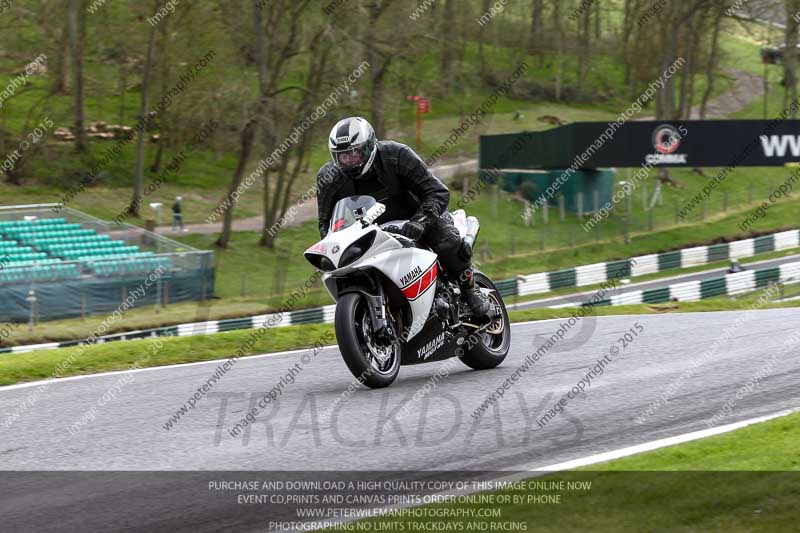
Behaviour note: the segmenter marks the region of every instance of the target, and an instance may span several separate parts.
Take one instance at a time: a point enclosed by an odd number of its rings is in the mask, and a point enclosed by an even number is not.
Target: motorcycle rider
[[[491,308],[473,280],[472,249],[462,238],[447,209],[450,195],[448,188],[434,176],[416,153],[407,146],[393,141],[377,140],[372,126],[363,117],[352,117],[339,120],[330,132],[328,143],[331,159],[320,168],[317,178],[317,199],[320,236],[325,238],[334,206],[340,199],[356,195],[369,195],[386,205],[386,212],[375,221],[379,224],[395,220],[408,220],[401,228],[392,229],[437,254],[442,267],[451,279],[457,280],[464,299],[474,316],[486,316]]]

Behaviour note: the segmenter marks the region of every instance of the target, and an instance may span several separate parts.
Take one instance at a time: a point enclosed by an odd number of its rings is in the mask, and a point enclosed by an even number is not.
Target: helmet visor
[[[331,150],[331,157],[336,166],[345,171],[359,170],[366,162],[369,156],[369,151],[365,142],[364,144],[346,149],[340,150]]]

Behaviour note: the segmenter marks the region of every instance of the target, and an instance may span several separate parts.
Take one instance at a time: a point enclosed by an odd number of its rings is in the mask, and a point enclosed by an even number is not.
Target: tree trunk
[[[149,101],[149,86],[153,61],[153,54],[156,30],[156,27],[151,27],[148,42],[141,91],[141,98],[139,118],[139,127],[136,150],[135,175],[134,193],[127,212],[131,216],[139,218],[140,214],[140,204],[142,196],[143,184],[144,162],[144,142],[146,134],[147,126],[150,121],[148,113]],[[161,6],[161,0],[155,0],[155,4],[153,12],[158,12]]]
[[[787,16],[785,32],[785,45],[786,43],[784,62],[784,82],[785,86],[784,109],[797,100],[797,76],[796,72],[797,66],[798,22],[793,18],[800,8],[800,0],[786,0],[786,8]],[[797,118],[796,106],[793,105],[791,119]]]
[[[702,97],[699,114],[699,118],[702,120],[706,118],[706,106],[711,94],[712,94],[715,80],[715,70],[717,66],[718,56],[718,46],[720,29],[723,18],[724,11],[720,8],[715,19],[710,52],[706,68],[706,87]]]
[[[542,29],[542,22],[543,0],[532,0],[531,5],[531,20],[528,37],[527,47],[528,53],[538,52],[537,47]]]
[[[675,17],[665,28],[663,34],[663,40],[664,44],[659,72],[660,77],[673,64],[676,58],[677,41],[680,26],[678,17]],[[656,95],[656,119],[669,119],[674,118],[675,113],[674,88],[673,77],[664,80],[663,88],[658,89]]]
[[[623,18],[622,31],[620,37],[622,45],[622,58],[624,65],[624,85],[629,87],[631,80],[631,63],[628,51],[628,44],[630,40],[633,23],[632,0],[624,0]]]
[[[50,89],[50,94],[67,94],[69,85],[69,71],[68,67],[69,55],[71,48],[71,44],[69,24],[69,16],[64,19],[61,31],[56,43],[57,49],[53,55],[54,59],[53,64],[53,82]]]
[[[578,80],[579,86],[583,84],[587,74],[590,61],[590,29],[591,9],[585,9],[582,14],[581,23],[581,32],[579,38],[580,48],[578,62]]]
[[[479,40],[478,47],[480,71],[480,79],[482,84],[485,83],[487,77],[485,55],[484,49],[485,35],[485,25],[479,25]],[[491,4],[491,0],[483,0],[482,5],[483,10],[481,11],[481,15],[489,10]]]
[[[370,88],[370,100],[371,122],[378,138],[385,137],[385,126],[383,96],[383,85],[384,77],[391,61],[391,57],[384,55],[376,46],[379,19],[389,4],[388,0],[374,2],[366,6],[368,17],[368,23],[365,31],[364,54],[365,59],[370,65],[370,74],[369,78]],[[448,80],[442,80],[442,86],[448,86]],[[445,9],[453,1],[448,0]],[[440,66],[444,68],[444,63]]]
[[[126,54],[120,59],[119,68],[119,115],[118,124],[124,124],[125,114],[125,99],[127,87],[127,69],[125,64]]]
[[[453,56],[454,28],[454,0],[446,0],[442,14],[439,34],[442,44],[442,48],[440,60],[440,78],[441,86],[448,94],[453,81],[452,65],[453,67]],[[372,44],[367,45],[372,47]]]
[[[258,122],[258,117],[254,117],[247,122],[242,130],[240,146],[241,146],[238,163],[233,175],[232,181],[226,196],[219,205],[226,206],[223,216],[223,226],[221,234],[215,242],[215,245],[222,248],[227,248],[231,236],[233,217],[233,211],[232,207],[235,202],[233,195],[240,185],[254,144],[255,133]]]
[[[169,34],[168,27],[169,19],[167,18],[159,23],[158,27],[160,35],[161,48],[160,51],[160,77],[161,87],[160,89],[162,97],[166,96],[169,90],[170,73],[169,46]],[[164,152],[170,140],[170,122],[169,113],[166,108],[158,118],[159,130],[159,136],[156,156],[154,161],[150,168],[151,172],[159,173]]]
[[[555,2],[553,6],[553,22],[554,28],[557,34],[556,74],[555,77],[555,100],[560,101],[561,97],[563,66],[563,45],[565,36],[564,35],[560,10],[560,2]]]
[[[83,0],[69,0],[68,9],[68,20],[71,61],[73,73],[74,97],[74,117],[75,151],[80,152],[86,151],[86,133],[84,125],[84,96],[82,58],[85,23],[84,4]]]
[[[599,41],[601,37],[601,9],[600,4],[601,4],[600,0],[595,0],[594,5],[595,9],[594,26],[595,35],[595,39]]]

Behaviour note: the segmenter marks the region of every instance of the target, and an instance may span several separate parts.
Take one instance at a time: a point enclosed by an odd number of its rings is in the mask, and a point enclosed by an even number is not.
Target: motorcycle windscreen
[[[330,222],[330,232],[336,232],[345,229],[364,217],[369,209],[377,203],[374,197],[365,195],[363,196],[353,196],[341,199],[335,204]]]

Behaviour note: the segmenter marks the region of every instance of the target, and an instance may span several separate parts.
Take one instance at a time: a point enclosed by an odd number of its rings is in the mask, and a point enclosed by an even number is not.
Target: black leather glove
[[[389,233],[398,234],[402,235],[402,228],[398,226],[394,225],[390,225],[383,228],[383,230]]]
[[[416,241],[420,239],[424,233],[426,228],[423,224],[417,221],[412,220],[405,223],[401,230],[401,234],[412,240]]]

